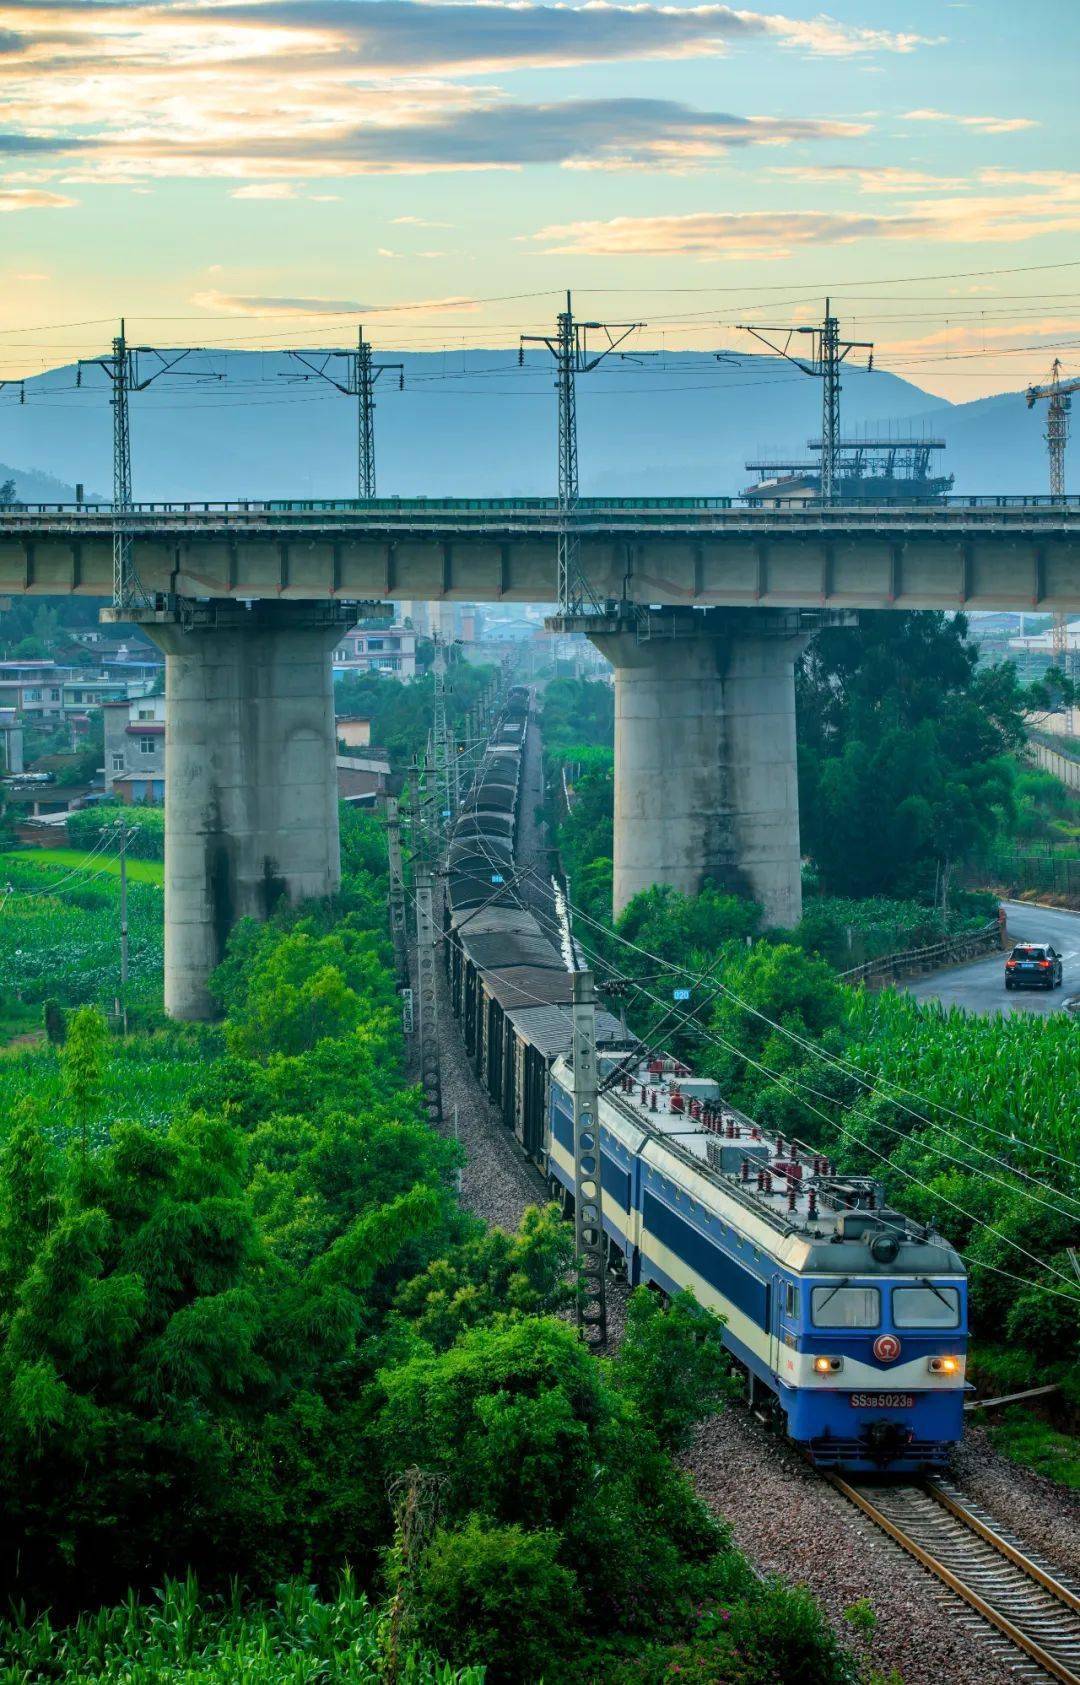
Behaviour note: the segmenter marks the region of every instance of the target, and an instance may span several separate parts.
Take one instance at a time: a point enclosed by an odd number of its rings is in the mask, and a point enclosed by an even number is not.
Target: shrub
[[[438,1529],[419,1567],[413,1592],[411,1613],[423,1642],[440,1647],[455,1663],[487,1663],[490,1685],[559,1677],[559,1666],[573,1642],[582,1615],[581,1599],[574,1574],[557,1561],[561,1540],[558,1532],[528,1531],[516,1524],[497,1525],[473,1516],[460,1529]]]
[[[694,1425],[713,1412],[730,1392],[729,1369],[721,1334],[723,1320],[700,1307],[691,1291],[678,1292],[665,1311],[658,1297],[647,1288],[639,1288],[629,1297],[625,1335],[613,1368],[614,1385],[632,1400],[641,1417],[668,1451],[683,1449]]]

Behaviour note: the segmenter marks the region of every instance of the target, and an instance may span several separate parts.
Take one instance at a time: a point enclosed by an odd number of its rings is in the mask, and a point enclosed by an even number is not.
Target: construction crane
[[[1080,377],[1062,379],[1060,358],[1055,358],[1051,366],[1050,377],[1046,384],[1029,386],[1026,395],[1027,406],[1031,410],[1040,399],[1048,402],[1045,438],[1048,446],[1050,474],[1050,496],[1057,500],[1065,497],[1065,448],[1068,436],[1072,394],[1080,390]],[[1066,615],[1054,613],[1052,629],[1052,651],[1054,664],[1063,669],[1067,665],[1068,641]]]

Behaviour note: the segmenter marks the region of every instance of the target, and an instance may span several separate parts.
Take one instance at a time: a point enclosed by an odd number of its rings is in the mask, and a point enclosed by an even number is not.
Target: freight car
[[[725,1103],[716,1085],[664,1056],[633,1046],[610,1013],[597,1012],[603,1222],[610,1262],[633,1284],[651,1284],[668,1294],[686,1286],[723,1319],[723,1340],[748,1379],[750,1394],[776,1412],[790,1438],[823,1468],[907,1474],[943,1466],[962,1432],[967,1336],[966,1280],[962,1260],[941,1237],[887,1206],[878,1181],[839,1174],[813,1147],[766,1132]],[[573,1077],[570,1065],[572,980],[559,947],[514,888],[513,864],[521,746],[510,770],[502,743],[482,763],[450,850],[446,947],[452,998],[477,1075],[565,1211],[573,1204]]]

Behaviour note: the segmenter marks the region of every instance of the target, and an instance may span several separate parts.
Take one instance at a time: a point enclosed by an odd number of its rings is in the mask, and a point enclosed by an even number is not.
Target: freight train
[[[778,1414],[789,1437],[819,1466],[847,1471],[911,1473],[942,1467],[962,1433],[968,1296],[962,1260],[944,1239],[888,1206],[875,1179],[838,1174],[827,1158],[804,1143],[768,1133],[725,1103],[716,1083],[633,1041],[608,1012],[597,1012],[603,1222],[609,1261],[632,1285],[649,1284],[668,1294],[686,1287],[723,1319],[723,1342],[747,1376],[749,1395]],[[478,1078],[565,1211],[572,1211],[574,1182],[571,1022],[572,978],[551,921],[530,908],[515,871],[515,838],[529,697],[521,687],[513,689],[453,829],[447,877],[446,953],[454,1007]]]

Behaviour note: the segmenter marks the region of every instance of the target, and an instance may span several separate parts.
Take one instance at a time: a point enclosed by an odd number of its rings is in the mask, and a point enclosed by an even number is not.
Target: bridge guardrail
[[[894,981],[901,976],[932,970],[1001,949],[1002,925],[996,918],[978,930],[963,932],[915,950],[883,956],[838,974],[838,980],[852,985],[877,981]]]
[[[639,516],[748,514],[801,521],[811,516],[843,519],[853,513],[902,515],[924,523],[944,514],[979,512],[1017,512],[1050,516],[1080,513],[1080,496],[1012,495],[1001,494],[946,498],[930,503],[899,499],[851,499],[829,505],[813,499],[794,504],[756,498],[688,495],[662,498],[581,498],[575,508],[579,521],[595,515],[624,513]],[[509,513],[548,519],[560,511],[555,497],[481,498],[276,499],[256,497],[244,499],[175,499],[134,502],[125,512],[128,516],[189,514],[298,516],[309,515],[473,515],[480,517]],[[26,515],[74,516],[87,521],[113,518],[114,508],[109,502],[49,502],[20,502],[0,506],[0,517],[13,520]]]

